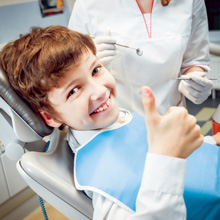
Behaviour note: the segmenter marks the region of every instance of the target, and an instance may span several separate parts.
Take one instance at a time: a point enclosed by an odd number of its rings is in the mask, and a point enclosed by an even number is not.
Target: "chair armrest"
[[[82,213],[86,216],[91,219],[93,214],[92,200],[85,195],[85,193],[81,191],[78,191],[75,187],[73,176],[74,155],[69,146],[66,140],[66,131],[60,131],[57,129],[55,129],[50,141],[51,149],[49,146],[49,151],[45,153],[33,152],[29,152],[23,155],[19,162],[19,166],[21,166],[25,173],[41,185],[58,196],[60,198],[69,204],[75,209]],[[43,199],[47,200],[46,195],[44,195]],[[30,187],[32,185],[28,184]]]

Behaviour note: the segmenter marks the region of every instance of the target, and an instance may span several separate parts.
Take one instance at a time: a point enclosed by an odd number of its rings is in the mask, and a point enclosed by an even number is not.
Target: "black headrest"
[[[2,68],[1,64],[0,67],[0,96],[24,121],[26,123],[40,136],[43,137],[50,135],[53,131],[53,128],[48,126],[44,121],[41,115],[38,113],[32,110],[32,108],[19,96],[17,94],[13,89],[10,84],[6,75]]]

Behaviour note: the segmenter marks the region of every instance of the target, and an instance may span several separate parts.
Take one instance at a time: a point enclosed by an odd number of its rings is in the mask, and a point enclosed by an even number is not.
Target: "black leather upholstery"
[[[39,136],[44,137],[51,134],[53,132],[53,128],[48,126],[44,121],[41,115],[32,110],[30,106],[20,97],[19,97],[13,89],[8,81],[8,79],[1,66],[0,64],[0,96],[17,114],[22,118],[24,122],[28,124]]]

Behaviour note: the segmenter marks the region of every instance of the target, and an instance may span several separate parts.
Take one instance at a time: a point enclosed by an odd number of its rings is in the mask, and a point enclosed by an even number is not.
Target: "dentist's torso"
[[[109,0],[105,1],[99,0],[83,0],[76,2],[76,7],[81,10],[70,18],[69,28],[95,36],[102,36],[106,30],[111,30],[111,34],[117,41],[117,43],[124,44],[136,48],[140,48],[143,52],[143,56],[138,56],[134,50],[117,46],[117,56],[112,60],[112,65],[110,70],[116,80],[119,106],[144,116],[142,101],[141,87],[144,85],[150,86],[155,94],[157,109],[162,114],[166,112],[170,106],[175,106],[180,104],[181,100],[181,95],[178,91],[178,81],[171,79],[176,77],[180,74],[181,68],[184,68],[183,61],[186,56],[191,56],[189,53],[185,54],[191,34],[194,5],[194,1],[190,0],[180,1],[171,1],[168,7],[163,7],[159,0],[154,0],[153,3],[152,15],[146,14],[143,16],[135,0]],[[194,65],[193,61],[189,61],[186,65]],[[208,62],[205,56],[204,63]],[[84,24],[80,23],[84,20]]]

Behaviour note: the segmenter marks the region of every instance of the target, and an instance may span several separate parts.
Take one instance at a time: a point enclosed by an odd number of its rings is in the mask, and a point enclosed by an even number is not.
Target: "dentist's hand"
[[[196,123],[196,118],[193,116],[188,114],[187,110],[183,107],[171,107],[165,115],[161,116],[157,111],[155,103],[155,99],[153,94],[150,88],[145,86],[146,87],[142,87],[143,101],[145,112],[145,117],[147,128],[147,134],[149,153],[165,155],[166,156],[182,158],[186,158],[203,143],[203,137],[200,133],[200,127]]]
[[[206,74],[203,72],[191,72],[189,73],[180,77],[186,78],[190,77],[192,79],[188,80],[181,80],[178,89],[183,95],[194,103],[196,104],[200,104],[206,100],[209,96],[211,93],[211,89],[213,88],[213,84],[211,80],[209,80],[206,78]]]
[[[96,46],[97,50],[97,56],[103,64],[104,66],[108,66],[116,54],[116,47],[115,45],[116,41],[111,35],[110,31],[106,31],[104,36],[100,36],[95,38],[94,42]]]

